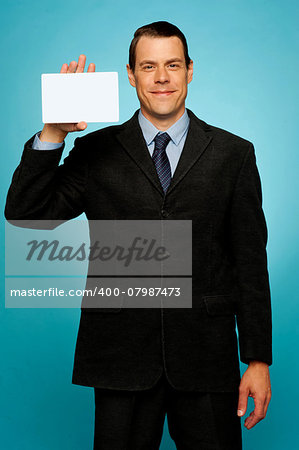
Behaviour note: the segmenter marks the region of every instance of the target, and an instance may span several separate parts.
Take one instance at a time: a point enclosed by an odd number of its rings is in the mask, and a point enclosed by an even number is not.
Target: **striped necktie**
[[[170,165],[169,160],[166,153],[166,148],[168,144],[171,139],[169,135],[165,132],[160,134],[159,133],[154,137],[155,145],[154,151],[152,157],[164,192],[165,194],[170,184],[171,178],[171,169]]]

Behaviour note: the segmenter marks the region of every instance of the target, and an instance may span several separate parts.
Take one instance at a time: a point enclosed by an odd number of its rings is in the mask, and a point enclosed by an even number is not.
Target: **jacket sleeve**
[[[272,364],[272,320],[269,279],[267,265],[267,258],[266,249],[268,233],[262,206],[262,197],[261,182],[256,164],[255,151],[251,142],[249,148],[245,155],[234,190],[231,212],[231,236],[232,248],[240,295],[238,300],[236,317],[239,337],[240,360],[247,365],[251,360],[257,360]]]
[[[61,148],[41,151],[32,149],[34,135],[30,140],[26,142],[20,163],[14,173],[7,197],[5,209],[5,216],[8,221],[37,220],[67,220],[75,217],[81,214],[84,210],[84,199],[87,176],[87,168],[86,153],[80,144],[80,138],[75,139],[74,147],[64,161],[62,165],[59,164],[64,147],[64,142]]]

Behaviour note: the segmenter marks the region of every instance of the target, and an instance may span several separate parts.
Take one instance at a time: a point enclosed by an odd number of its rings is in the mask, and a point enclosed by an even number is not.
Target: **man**
[[[73,383],[94,387],[96,404],[94,449],[159,449],[166,412],[170,434],[178,449],[242,449],[240,418],[246,413],[248,396],[254,397],[255,407],[244,424],[249,430],[265,417],[271,395],[269,367],[272,363],[271,334],[271,310],[266,251],[267,231],[263,212],[260,180],[256,165],[253,145],[247,140],[205,123],[184,107],[188,83],[192,81],[193,67],[185,38],[178,28],[166,22],[156,22],[137,29],[131,43],[127,70],[130,84],[136,88],[141,107],[128,122],[96,131],[76,140],[74,147],[62,165],[58,166],[67,133],[86,129],[86,123],[70,124],[45,124],[40,136],[34,136],[26,143],[21,162],[15,173],[8,195],[6,209],[6,219],[70,219],[84,212],[88,219],[143,219],[192,220],[193,307],[184,309],[105,309],[92,312],[82,309],[75,356]],[[81,54],[77,63],[63,64],[61,73],[83,72],[86,58]],[[238,324],[240,359],[249,366],[240,381],[235,316]],[[95,71],[95,64],[90,64],[87,71]]]

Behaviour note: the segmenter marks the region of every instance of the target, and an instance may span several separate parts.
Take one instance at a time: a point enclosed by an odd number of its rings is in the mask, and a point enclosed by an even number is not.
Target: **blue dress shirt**
[[[166,148],[166,153],[168,157],[170,164],[172,177],[175,170],[183,149],[189,127],[190,120],[188,115],[186,109],[185,109],[184,113],[177,122],[176,122],[169,128],[165,132],[167,132],[171,139],[169,143]],[[155,146],[154,139],[156,135],[164,132],[157,129],[142,113],[140,109],[139,111],[138,118],[141,129],[149,151],[151,156],[153,155],[154,147]]]
[[[171,127],[165,130],[169,135],[171,139],[166,149],[166,152],[170,163],[172,176],[175,170],[183,149],[189,127],[190,120],[186,110],[186,108],[183,114],[178,121],[174,123]],[[157,134],[163,132],[158,129],[142,114],[141,110],[139,110],[138,119],[144,138],[151,156],[152,156],[154,149],[154,139]],[[35,136],[32,148],[36,150],[49,150],[56,149],[62,146],[62,143],[55,143],[40,141],[39,137],[41,132],[40,130]]]

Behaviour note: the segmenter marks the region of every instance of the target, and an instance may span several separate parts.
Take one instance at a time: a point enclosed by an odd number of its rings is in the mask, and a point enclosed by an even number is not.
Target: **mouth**
[[[166,90],[159,90],[155,91],[151,91],[150,93],[156,96],[158,96],[163,97],[168,96],[174,93],[176,91]]]

